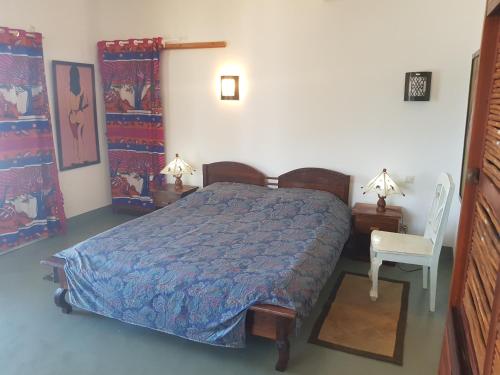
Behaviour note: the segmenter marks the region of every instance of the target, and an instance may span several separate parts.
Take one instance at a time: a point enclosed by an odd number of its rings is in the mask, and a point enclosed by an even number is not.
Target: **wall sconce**
[[[404,101],[430,101],[430,96],[431,84],[432,72],[410,72],[405,74],[405,84]]]
[[[239,100],[239,76],[221,76],[221,100]]]

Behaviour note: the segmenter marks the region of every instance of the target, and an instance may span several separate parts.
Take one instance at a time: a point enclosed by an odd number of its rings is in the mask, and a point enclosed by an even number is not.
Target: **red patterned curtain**
[[[0,27],[0,253],[22,244],[60,232],[65,229],[65,216],[55,160],[45,77],[41,34]]]
[[[160,172],[165,163],[164,137],[160,96],[159,61],[163,42],[161,38],[152,39],[133,39],[121,41],[102,41],[98,43],[99,56],[106,111],[106,118],[113,207],[126,207],[148,211],[154,209],[151,193],[152,188],[161,186],[164,180]]]

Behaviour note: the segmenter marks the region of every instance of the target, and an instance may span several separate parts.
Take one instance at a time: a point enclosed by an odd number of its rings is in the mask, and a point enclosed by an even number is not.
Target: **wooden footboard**
[[[270,339],[276,342],[278,353],[278,359],[274,368],[279,371],[285,371],[288,363],[290,350],[289,336],[293,329],[297,313],[293,310],[273,305],[262,304],[252,306],[248,309],[246,320],[246,324],[247,332],[253,335]],[[65,297],[69,289],[64,269],[65,260],[57,257],[52,257],[41,261],[41,264],[49,266],[53,269],[54,282],[60,283],[54,295],[54,301],[57,306],[60,307],[63,313],[68,314],[72,312],[72,306],[66,301]]]

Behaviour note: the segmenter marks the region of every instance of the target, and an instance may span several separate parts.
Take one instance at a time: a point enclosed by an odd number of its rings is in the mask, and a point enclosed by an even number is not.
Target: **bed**
[[[349,233],[350,211],[347,207],[350,177],[334,171],[317,168],[301,168],[271,179],[249,165],[233,162],[217,162],[203,166],[203,189],[167,207],[109,230],[59,253],[41,263],[53,267],[55,281],[61,284],[54,294],[54,302],[65,313],[72,312],[72,305],[99,314],[197,341],[231,347],[242,347],[245,332],[274,340],[278,350],[277,370],[285,371],[289,359],[290,347],[288,337],[313,306],[322,287],[331,273]]]

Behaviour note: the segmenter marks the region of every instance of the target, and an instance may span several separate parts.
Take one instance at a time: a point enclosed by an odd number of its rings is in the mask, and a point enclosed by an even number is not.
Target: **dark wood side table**
[[[156,208],[161,208],[173,203],[178,200],[196,191],[199,187],[187,185],[183,185],[182,189],[177,190],[174,184],[167,184],[160,189],[154,190],[152,192],[152,197]]]
[[[373,230],[379,230],[391,232],[399,232],[403,216],[401,206],[387,206],[385,212],[381,213],[376,211],[377,206],[374,204],[356,203],[352,209],[352,231],[347,250],[347,255],[353,259],[366,261],[370,261],[370,253],[369,249],[370,243],[370,235]]]

